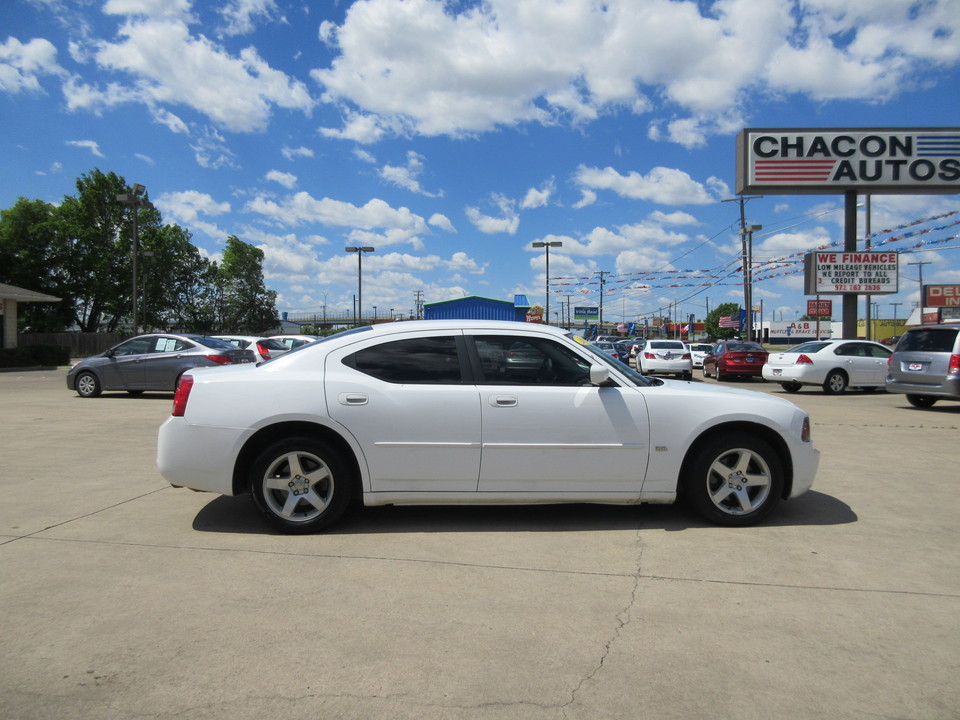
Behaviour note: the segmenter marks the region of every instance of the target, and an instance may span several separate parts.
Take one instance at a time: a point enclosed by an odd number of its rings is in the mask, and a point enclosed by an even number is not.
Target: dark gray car
[[[239,363],[255,363],[257,359],[253,351],[236,348],[228,342],[205,336],[197,335],[149,334],[129,339],[100,354],[81,360],[69,369],[66,379],[68,389],[75,390],[82,397],[98,397],[102,391],[123,390],[133,393],[148,391],[174,391],[181,375],[188,369]]]
[[[888,392],[905,393],[909,403],[915,407],[928,408],[941,399],[960,400],[960,324],[920,326],[908,329],[899,340],[888,365],[886,388]]]

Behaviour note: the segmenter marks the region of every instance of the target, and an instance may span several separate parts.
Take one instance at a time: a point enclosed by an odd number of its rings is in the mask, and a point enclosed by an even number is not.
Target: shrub
[[[0,349],[0,368],[24,368],[68,365],[70,360],[70,351],[68,347],[51,345],[35,345]]]

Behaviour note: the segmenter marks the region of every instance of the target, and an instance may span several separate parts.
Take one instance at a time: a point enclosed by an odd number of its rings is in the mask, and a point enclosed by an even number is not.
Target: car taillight
[[[270,352],[268,348],[261,343],[257,343],[257,350],[260,355],[266,360],[270,360],[271,358]]]
[[[233,361],[230,356],[222,355],[206,355],[207,359],[221,365],[231,364]]]
[[[956,375],[960,374],[960,355],[956,354],[952,354],[949,361],[948,374],[951,375]]]
[[[175,392],[172,415],[176,417],[183,417],[191,390],[194,383],[194,378],[190,375],[183,375],[180,379]]]
[[[796,359],[796,364],[813,364],[813,360],[804,354],[802,354]]]
[[[801,440],[805,442],[810,442],[812,437],[811,428],[809,417],[804,417],[801,433]]]
[[[648,352],[644,352],[644,358],[649,359],[656,359],[656,358],[655,354]]]
[[[682,360],[691,359],[691,355],[689,353],[685,353],[681,358]]]

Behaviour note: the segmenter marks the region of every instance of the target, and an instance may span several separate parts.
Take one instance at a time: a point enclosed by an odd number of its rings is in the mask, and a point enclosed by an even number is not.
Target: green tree
[[[57,207],[42,201],[20,198],[12,208],[0,211],[0,282],[61,298],[60,303],[24,303],[18,311],[18,326],[21,331],[46,332],[59,332],[70,326],[73,321],[73,304],[71,290],[67,287],[65,267],[66,245],[58,230]]]
[[[75,322],[82,331],[93,332],[103,329],[109,332],[119,330],[124,319],[132,323],[132,212],[138,213],[138,226],[144,234],[159,226],[160,215],[156,210],[141,208],[128,210],[117,199],[118,194],[131,192],[124,179],[111,172],[106,175],[96,168],[88,175],[82,175],[76,182],[78,197],[66,196],[60,208],[61,231],[70,243],[66,267],[68,282],[74,297]]]
[[[719,305],[708,313],[705,320],[705,327],[706,331],[711,338],[720,339],[729,339],[739,336],[739,328],[728,329],[719,327],[719,319],[723,316],[731,316],[739,320],[740,310],[740,306],[736,303],[725,303]]]
[[[239,240],[235,235],[227,238],[222,260],[216,272],[217,283],[214,293],[219,309],[220,325],[224,332],[259,333],[279,325],[279,317],[275,307],[277,292],[266,290],[262,268],[264,254],[262,250]]]
[[[143,254],[140,267],[142,328],[159,330],[186,330],[211,333],[214,329],[214,308],[210,299],[210,287],[213,275],[213,263],[203,256],[193,243],[191,233],[177,225],[166,225],[156,228],[150,228],[140,237]]]

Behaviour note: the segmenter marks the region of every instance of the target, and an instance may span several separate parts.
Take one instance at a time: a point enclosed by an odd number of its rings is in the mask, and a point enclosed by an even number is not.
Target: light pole
[[[923,266],[931,263],[931,261],[920,261],[916,262],[908,262],[907,265],[914,265],[918,266],[919,274],[920,294],[919,292],[920,302],[919,301],[921,325],[925,324],[924,313],[925,300],[923,282]]]
[[[897,307],[903,304],[902,302],[892,302],[887,304],[893,306],[893,320],[896,321],[897,319]]]
[[[364,253],[374,252],[376,248],[367,246],[357,246],[353,247],[346,247],[345,252],[356,252],[358,257],[358,285],[357,310],[355,320],[355,325],[359,325],[359,319],[362,318],[362,257]]]
[[[546,305],[545,310],[547,325],[550,321],[550,281],[549,258],[551,247],[562,247],[562,241],[537,241],[532,243],[533,248],[545,248],[546,268],[545,267],[546,276]]]
[[[139,249],[138,226],[138,212],[139,208],[154,209],[153,204],[145,199],[146,187],[135,183],[132,193],[116,194],[116,200],[122,204],[131,206],[133,210],[132,241],[132,318],[133,334],[136,335],[138,331],[138,324],[137,289],[138,283],[137,272]]]

